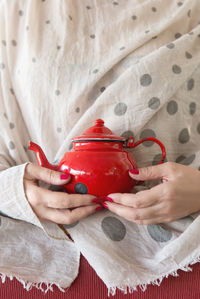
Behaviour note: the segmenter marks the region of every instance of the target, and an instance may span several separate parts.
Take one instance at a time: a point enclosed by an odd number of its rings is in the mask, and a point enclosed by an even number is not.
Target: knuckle
[[[136,209],[136,211],[134,211],[133,216],[133,220],[138,220],[136,221],[141,220],[140,217],[139,213]]]
[[[134,203],[134,207],[137,208],[143,207],[142,206],[142,202],[140,200],[136,200]]]
[[[49,169],[46,170],[46,175],[48,179],[49,183],[53,183],[55,180],[55,175],[54,171],[53,171]]]
[[[171,162],[166,162],[165,164],[166,168],[167,166],[168,172],[173,173],[176,171],[176,165],[178,165],[174,162],[173,162],[169,161]]]

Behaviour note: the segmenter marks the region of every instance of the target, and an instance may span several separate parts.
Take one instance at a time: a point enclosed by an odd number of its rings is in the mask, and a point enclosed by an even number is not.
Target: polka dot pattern
[[[14,40],[12,40],[11,43],[13,46],[17,46],[17,42]]]
[[[197,126],[197,131],[199,135],[200,133],[200,122]]]
[[[124,103],[119,103],[115,106],[114,111],[115,115],[120,116],[125,114],[127,110],[127,105]]]
[[[136,20],[137,18],[136,14],[135,16],[134,14],[132,17],[132,20]]]
[[[175,33],[175,38],[177,39],[181,37],[182,35],[182,34],[178,32],[179,33]]]
[[[8,145],[11,150],[15,149],[15,145],[13,141],[10,141]]]
[[[192,55],[188,52],[186,50],[185,55],[187,59],[191,59],[192,57]]]
[[[190,138],[188,128],[183,128],[185,129],[182,129],[179,135],[179,139],[178,137],[180,143],[183,144],[188,142]]]
[[[156,136],[155,132],[151,129],[145,129],[145,131],[144,129],[140,135],[140,139],[146,139],[148,137],[152,137],[156,138]],[[149,147],[153,145],[155,143],[152,141],[146,141],[141,144],[145,146],[145,147]]]
[[[9,125],[10,129],[13,129],[15,127],[14,123],[10,122]]]
[[[175,47],[174,43],[170,43],[166,45],[167,48],[172,49]]]
[[[182,155],[178,157],[177,156],[176,163],[179,163],[185,165],[189,165],[194,161],[196,156],[194,155],[196,154],[193,154],[188,157],[182,156]]]
[[[110,217],[106,217],[102,220],[101,227],[104,233],[107,237],[113,241],[120,241],[124,239],[126,234],[126,228],[124,224],[118,219],[115,217],[108,216]]]
[[[190,114],[193,115],[195,114],[196,110],[196,103],[195,102],[191,102],[189,106]]]
[[[167,104],[167,112],[171,115],[175,114],[178,110],[178,105],[176,101],[173,100],[171,101]]]
[[[145,74],[141,76],[140,79],[140,84],[143,86],[148,86],[152,83],[152,79],[150,75],[149,74]]]
[[[172,237],[172,232],[165,229],[160,225],[154,224],[156,225],[152,224],[154,225],[148,225],[147,228],[148,232],[152,239],[158,242],[165,242],[169,241]]]
[[[100,90],[101,93],[104,92],[106,88],[105,87],[101,87]]]
[[[75,111],[78,113],[80,112],[80,108],[78,106]]]
[[[60,94],[60,90],[56,90],[55,93],[58,97]]]
[[[121,137],[125,137],[127,139],[132,136],[133,138],[134,136],[134,135],[133,131],[129,130],[124,132],[121,134]]]
[[[4,63],[0,63],[0,68],[2,71],[5,67],[5,64]]]
[[[74,227],[78,225],[79,223],[79,221],[76,221],[76,222],[69,224],[65,224],[63,225],[65,229],[73,228]]]
[[[181,71],[181,67],[175,64],[175,65],[172,66],[172,69],[173,73],[178,74],[180,74],[182,70]]]
[[[154,97],[150,99],[148,103],[148,107],[153,110],[156,110],[160,105],[160,99],[156,97]]]
[[[193,89],[194,87],[195,82],[193,78],[192,78],[188,80],[187,85],[187,90],[189,90],[189,91]]]

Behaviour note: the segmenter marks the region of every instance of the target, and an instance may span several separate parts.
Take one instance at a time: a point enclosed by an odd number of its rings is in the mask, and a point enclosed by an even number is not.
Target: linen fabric
[[[114,2],[105,0],[87,1],[19,0],[0,0],[0,178],[0,208],[1,212],[0,241],[0,271],[2,278],[15,276],[28,291],[33,285],[42,289],[42,283],[46,284],[46,291],[55,284],[62,290],[70,286],[78,274],[80,252],[84,256],[108,288],[109,294],[115,294],[116,288],[131,292],[139,286],[144,290],[149,283],[159,283],[170,274],[177,275],[177,269],[190,270],[188,265],[197,262],[200,254],[199,229],[200,221],[199,212],[166,224],[138,225],[124,219],[106,210],[100,211],[74,224],[63,226],[70,234],[74,242],[69,239],[65,233],[57,224],[40,222],[25,197],[23,182],[24,170],[28,162],[35,162],[35,154],[27,149],[30,140],[40,145],[51,163],[58,164],[65,152],[72,149],[71,138],[79,135],[99,118],[103,119],[105,123],[115,134],[126,137],[133,136],[136,140],[150,136],[158,138],[166,147],[167,161],[172,161],[200,169],[200,5],[200,0],[171,1],[119,0]],[[153,142],[146,142],[135,149],[130,150],[139,167],[157,164],[161,157],[160,150]],[[153,181],[134,188],[133,193],[150,188],[159,182]]]

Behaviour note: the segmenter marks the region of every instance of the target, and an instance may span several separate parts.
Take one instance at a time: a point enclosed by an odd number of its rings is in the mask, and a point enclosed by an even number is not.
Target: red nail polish
[[[101,198],[97,198],[99,197],[95,198],[92,200],[92,202],[97,204],[101,204],[102,202]]]
[[[135,175],[139,174],[139,170],[137,169],[130,169],[129,171],[130,173]]]
[[[114,202],[113,201],[113,199],[109,197],[106,197],[106,201]]]
[[[65,180],[69,178],[69,174],[61,174],[60,177],[61,180]]]
[[[108,207],[106,203],[104,202],[103,201],[102,206],[107,209],[108,209]]]
[[[98,211],[102,209],[102,206],[100,206],[95,209],[97,211]]]

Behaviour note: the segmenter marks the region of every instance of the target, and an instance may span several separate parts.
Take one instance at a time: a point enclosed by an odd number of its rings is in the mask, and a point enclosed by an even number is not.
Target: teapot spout
[[[49,163],[43,151],[40,146],[35,143],[31,141],[30,142],[28,149],[33,151],[35,152],[38,164],[39,165],[43,167],[51,169],[56,171],[57,169],[58,171],[58,165],[53,165]]]

